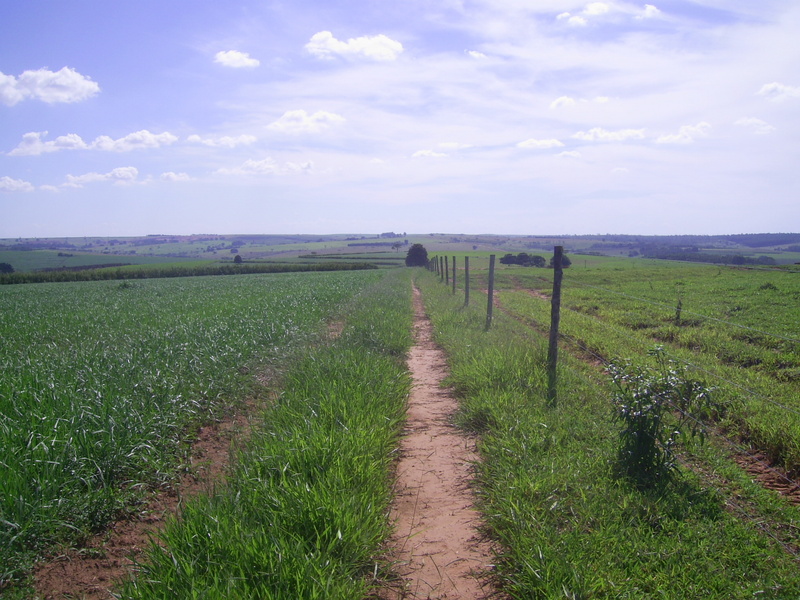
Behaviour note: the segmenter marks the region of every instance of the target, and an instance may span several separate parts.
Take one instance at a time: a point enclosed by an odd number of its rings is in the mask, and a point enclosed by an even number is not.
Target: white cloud
[[[550,107],[552,109],[563,107],[577,105],[577,101],[573,98],[568,96],[562,96],[551,102]]]
[[[609,12],[611,8],[607,4],[600,2],[594,2],[587,5],[584,10],[583,13],[587,15],[594,16],[601,15]]]
[[[191,177],[186,173],[164,172],[159,178],[164,181],[179,182],[190,181]]]
[[[311,39],[305,46],[306,50],[313,55],[320,58],[330,58],[334,55],[347,56],[359,56],[380,61],[389,61],[394,60],[404,51],[401,43],[382,34],[375,36],[364,36],[350,39],[345,42],[336,39],[330,31],[322,31],[313,35]]]
[[[243,145],[249,145],[254,143],[258,140],[255,136],[244,134],[237,136],[224,136],[217,138],[202,138],[198,135],[190,135],[187,139],[188,142],[201,144],[212,147],[219,147],[232,148]]]
[[[771,133],[775,131],[775,127],[760,119],[751,117],[746,117],[737,120],[734,124],[748,129],[753,133],[759,135],[763,135]]]
[[[35,98],[47,103],[70,103],[85,100],[98,93],[100,89],[97,83],[68,67],[63,67],[60,71],[54,72],[47,69],[31,70],[25,71],[17,78],[12,75],[6,75],[0,72],[0,100],[10,106],[28,98]]]
[[[7,176],[0,177],[0,192],[28,192],[34,190],[34,186],[30,183],[26,181],[11,178]]]
[[[79,135],[73,133],[58,137],[51,141],[45,141],[41,138],[46,136],[48,132],[30,132],[23,135],[22,142],[8,154],[14,156],[26,156],[37,155],[64,150],[96,150],[121,152],[144,148],[154,148],[174,143],[179,138],[169,133],[153,134],[145,129],[128,135],[122,138],[115,140],[107,136],[100,136],[88,145]]]
[[[412,154],[412,158],[443,158],[449,156],[445,153],[440,153],[430,149],[422,150],[417,151]]]
[[[662,13],[655,5],[646,4],[643,11],[638,15],[635,18],[640,20],[661,17]]]
[[[568,96],[562,96],[551,102],[549,106],[551,109],[555,109],[563,107],[573,106],[579,103],[587,103],[591,102],[598,103],[606,103],[610,101],[610,98],[605,96],[598,96],[590,100],[584,98],[577,100]]]
[[[599,127],[593,128],[588,131],[582,131],[578,132],[572,136],[573,138],[588,141],[608,141],[610,142],[623,141],[631,139],[643,139],[645,136],[644,129],[626,129],[614,131],[609,131]]]
[[[260,66],[260,61],[257,59],[251,58],[249,54],[233,50],[221,51],[215,55],[214,62],[230,68],[254,68]]]
[[[481,52],[472,50],[467,50],[469,51],[464,51],[468,54],[467,55],[475,59],[486,59],[487,55]]]
[[[763,85],[757,94],[765,97],[770,100],[777,101],[781,101],[790,98],[800,98],[800,86],[791,86],[776,82]]]
[[[656,143],[677,144],[689,144],[694,142],[698,138],[707,137],[711,128],[710,124],[706,122],[701,122],[696,125],[688,125],[680,127],[678,134],[665,135],[657,138]]]
[[[318,111],[310,114],[302,110],[293,110],[285,112],[280,118],[269,125],[269,129],[286,133],[317,133],[323,131],[331,126],[346,121],[343,117],[337,114],[325,111]]]
[[[565,146],[562,142],[556,139],[529,139],[524,141],[523,141],[516,144],[517,147],[527,149],[545,149]]]
[[[14,149],[7,154],[14,156],[39,155],[45,153],[54,152],[62,150],[85,149],[89,147],[78,134],[68,134],[64,136],[60,136],[51,141],[43,141],[42,138],[46,136],[47,132],[30,132],[23,135],[22,142]]]
[[[442,142],[437,145],[441,148],[451,150],[459,150],[473,147],[471,145],[457,142]]]
[[[584,26],[588,24],[587,19],[581,16],[577,15],[573,15],[568,12],[564,12],[557,15],[556,20],[566,20],[569,26]]]
[[[69,187],[80,188],[89,183],[107,181],[111,181],[117,184],[127,184],[135,182],[138,176],[138,169],[132,167],[122,167],[116,168],[109,172],[104,174],[93,172],[78,176],[71,175],[67,175],[67,180],[62,186]]]
[[[154,134],[147,130],[141,130],[115,140],[107,136],[100,136],[93,141],[90,147],[96,149],[107,151],[124,152],[144,148],[156,148],[161,146],[170,145],[179,139],[168,131],[160,134]]]
[[[297,173],[307,173],[312,171],[314,165],[310,162],[300,163],[289,162],[282,166],[271,157],[260,160],[247,159],[241,166],[230,168],[222,168],[215,171],[219,174],[226,175],[279,175]]]

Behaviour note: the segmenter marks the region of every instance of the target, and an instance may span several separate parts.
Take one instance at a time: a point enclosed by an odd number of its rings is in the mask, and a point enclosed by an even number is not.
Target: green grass
[[[426,273],[420,280],[438,340],[448,353],[452,383],[463,399],[459,424],[481,434],[478,472],[480,505],[489,533],[499,542],[498,579],[511,598],[711,598],[723,600],[753,598],[796,598],[800,593],[800,575],[796,558],[786,547],[795,544],[800,515],[787,502],[753,484],[716,446],[684,449],[684,461],[682,477],[655,492],[642,492],[612,475],[618,434],[611,417],[611,394],[606,376],[561,349],[557,408],[548,408],[546,397],[546,338],[501,311],[496,311],[491,331],[485,333],[485,295],[477,294],[469,309],[434,277]]]
[[[214,418],[248,395],[261,393],[253,374],[260,368],[280,369],[298,352],[313,341],[342,303],[381,279],[384,274],[374,271],[192,278],[0,287],[0,431],[0,566],[0,583],[22,576],[34,559],[57,543],[71,543],[99,529],[126,508],[146,487],[170,482],[184,459],[186,437],[196,425]]]
[[[792,471],[800,471],[800,308],[800,282],[795,274],[777,270],[769,271],[668,263],[651,264],[623,260],[602,262],[597,268],[571,268],[565,272],[562,294],[561,331],[576,351],[584,349],[584,355],[605,359],[641,357],[656,344],[664,344],[670,357],[690,365],[709,385],[717,388],[717,396],[729,409],[718,417],[726,429],[768,454],[772,460]],[[512,268],[499,270],[496,287],[503,307],[521,321],[545,330],[549,327],[550,301],[529,294],[530,289],[547,294],[552,291],[552,273],[537,269]],[[681,319],[677,320],[678,299],[681,303]]]
[[[163,547],[154,545],[136,578],[123,589],[121,597],[138,599],[175,598],[351,599],[364,597],[374,583],[371,578],[385,567],[375,561],[389,532],[388,509],[392,491],[390,471],[410,384],[402,358],[410,344],[410,284],[403,271],[395,271],[378,286],[366,289],[347,310],[346,326],[340,338],[314,348],[288,370],[278,401],[264,412],[262,422],[238,457],[232,478],[214,494],[191,501],[160,537]]]

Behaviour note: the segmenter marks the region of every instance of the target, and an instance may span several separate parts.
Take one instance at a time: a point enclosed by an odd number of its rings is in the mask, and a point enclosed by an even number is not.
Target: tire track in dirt
[[[493,558],[491,546],[479,533],[480,522],[471,488],[471,464],[477,460],[474,440],[460,433],[450,422],[458,403],[450,390],[441,386],[447,374],[445,354],[434,344],[431,324],[425,313],[419,289],[414,287],[414,329],[415,343],[409,354],[408,365],[413,381],[397,473],[396,496],[392,512],[395,529],[390,552],[401,581],[399,585],[381,592],[381,600],[455,599],[474,600],[498,597],[488,578]]]

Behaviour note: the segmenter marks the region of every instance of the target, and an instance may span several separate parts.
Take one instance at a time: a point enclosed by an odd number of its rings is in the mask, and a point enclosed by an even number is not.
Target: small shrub
[[[692,437],[699,435],[702,443],[706,431],[698,417],[709,410],[712,406],[710,389],[700,382],[687,377],[686,369],[665,358],[663,347],[658,346],[647,353],[655,358],[656,368],[636,366],[629,361],[613,361],[608,368],[615,390],[613,400],[614,418],[623,425],[619,435],[619,447],[615,474],[631,480],[639,489],[652,488],[664,483],[677,471],[676,445],[681,437],[688,432]]]

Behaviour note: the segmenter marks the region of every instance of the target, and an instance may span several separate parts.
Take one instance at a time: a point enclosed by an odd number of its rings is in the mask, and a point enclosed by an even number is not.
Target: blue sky
[[[11,0],[0,3],[0,237],[222,233],[376,233],[385,231],[529,234],[646,234],[779,232],[800,231],[800,5],[794,0],[686,0],[674,1],[466,0],[220,1],[216,0]]]

